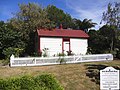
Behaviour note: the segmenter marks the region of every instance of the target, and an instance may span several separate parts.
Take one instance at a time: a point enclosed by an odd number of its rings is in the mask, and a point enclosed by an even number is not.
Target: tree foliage
[[[107,9],[107,11],[103,12],[103,16],[102,19],[106,24],[115,26],[119,27],[120,25],[120,3],[118,3],[116,2],[115,4],[109,3]]]
[[[109,25],[112,31],[111,34],[112,34],[111,37],[111,45],[110,43],[111,47],[110,45],[111,52],[114,52],[116,48],[116,42],[118,38],[117,31],[118,33],[118,28],[120,28],[120,3],[117,3],[117,2],[113,4],[109,3],[107,9],[107,11],[103,13],[103,15],[102,20],[108,25]]]
[[[47,13],[47,15],[50,21],[56,24],[54,25],[57,27],[61,26],[60,25],[61,23],[63,26],[63,28],[72,28],[72,19],[70,15],[66,13],[62,10],[53,5],[48,5],[46,9]]]
[[[73,19],[74,25],[74,29],[80,29],[86,32],[88,32],[88,28],[89,29],[93,27],[96,27],[94,26],[98,23],[94,23],[93,24],[92,19],[85,19],[82,21],[78,19]]]
[[[10,22],[16,29],[17,30],[21,32],[22,34],[22,38],[24,42],[25,40],[26,45],[25,52],[30,55],[34,52],[34,48],[35,46],[34,42],[35,38],[35,31],[39,28],[45,28],[49,25],[47,24],[51,21],[47,18],[47,14],[46,12],[41,6],[34,3],[29,3],[27,4],[19,4],[20,11],[15,14],[15,17],[10,20]]]
[[[101,48],[102,48],[100,43],[103,43],[101,42],[100,41],[100,37],[98,33],[98,31],[94,30],[90,30],[88,33],[89,37],[90,35],[88,42],[88,47],[89,45],[88,49],[89,53],[96,54],[101,53]]]
[[[34,3],[29,3],[27,4],[19,4],[20,11],[19,11],[15,14],[15,18],[14,16],[10,21],[11,24],[18,30],[22,32],[23,36],[23,38],[27,40],[28,38],[29,40],[29,35],[31,32],[35,32],[36,30],[36,29],[40,28],[44,28],[47,22],[48,24],[49,20],[47,17],[47,13],[46,12],[41,6]]]
[[[24,49],[25,48],[25,44],[22,40],[21,37],[21,33],[17,31],[16,31],[12,25],[8,23],[4,23],[2,20],[0,23],[0,56],[3,57],[4,57],[4,54],[6,56],[5,50],[9,48],[9,47],[14,48],[19,48]]]
[[[115,48],[113,52],[111,52],[111,44],[113,36],[115,33],[113,33],[113,30],[111,26],[109,25],[106,25],[102,26],[99,30],[95,31],[97,30],[90,30],[88,33],[90,37],[88,41],[88,47],[89,45],[88,49],[91,53],[96,54],[111,53],[115,55],[115,57],[116,57],[120,58],[120,38],[119,40],[120,35],[120,31],[118,30],[117,29],[117,34],[118,38],[115,38],[114,36],[115,45],[114,43],[115,47]]]

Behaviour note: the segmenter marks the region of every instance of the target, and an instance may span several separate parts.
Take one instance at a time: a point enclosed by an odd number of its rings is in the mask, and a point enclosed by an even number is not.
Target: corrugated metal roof
[[[76,30],[62,29],[56,29],[49,31],[51,30],[42,29],[38,29],[40,30],[37,30],[38,35],[41,36],[54,37],[72,37],[76,38],[74,37],[79,38],[88,38],[89,37],[88,34],[87,35],[84,31],[80,30]]]

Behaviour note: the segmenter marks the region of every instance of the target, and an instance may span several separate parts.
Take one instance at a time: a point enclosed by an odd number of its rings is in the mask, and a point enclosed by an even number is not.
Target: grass
[[[54,75],[55,75],[55,76],[59,81],[64,88],[66,90],[99,90],[99,84],[96,84],[96,83],[92,81],[90,77],[86,76],[86,74],[91,68],[89,67],[92,67],[92,70],[99,70],[99,68],[101,65],[104,66],[115,66],[120,67],[120,60],[113,60],[115,61],[107,62],[95,62],[87,63],[71,64],[58,65],[46,66],[29,67],[13,67],[15,68],[5,67],[1,66],[0,69],[0,78],[1,78],[18,77],[24,75],[30,75],[34,76],[44,73],[50,73]],[[94,67],[96,68],[93,68]]]

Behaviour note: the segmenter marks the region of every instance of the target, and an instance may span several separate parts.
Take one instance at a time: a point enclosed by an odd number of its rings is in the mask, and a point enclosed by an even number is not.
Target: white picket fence
[[[92,55],[83,55],[71,56],[57,57],[14,57],[14,56],[13,54],[10,58],[10,65],[11,67],[22,66],[32,66],[47,65],[59,64],[64,63],[76,63],[85,62],[100,61],[109,61],[113,60],[113,55],[111,54],[96,54]]]

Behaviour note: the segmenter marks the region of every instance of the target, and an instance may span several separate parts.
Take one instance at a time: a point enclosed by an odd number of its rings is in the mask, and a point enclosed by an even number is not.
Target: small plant
[[[69,51],[67,51],[67,55],[69,56],[74,55],[71,50]]]
[[[61,58],[60,60],[60,64],[66,64],[66,62],[64,58]]]
[[[59,53],[59,54],[56,55],[58,56],[65,56],[67,55],[63,53]]]
[[[62,58],[60,57],[59,56],[58,62],[61,64],[66,64],[66,62],[63,56]]]
[[[38,56],[41,57],[42,56],[42,52],[37,52],[33,53],[33,56],[38,57]]]
[[[85,54],[92,54],[92,50],[91,47],[87,47],[87,53]]]
[[[60,62],[60,64],[65,64],[66,62],[64,58],[64,56],[67,56],[63,53],[59,53],[58,55],[59,57],[58,62]]]
[[[0,61],[0,65],[4,66],[9,64],[9,60],[3,59],[1,60]]]
[[[49,49],[48,48],[44,48],[43,51],[43,57],[47,57],[48,55],[48,51]]]

